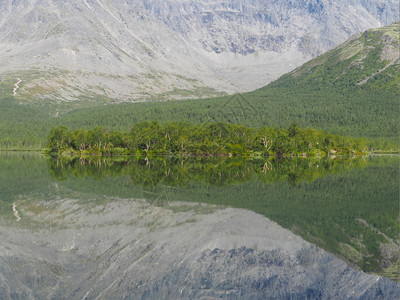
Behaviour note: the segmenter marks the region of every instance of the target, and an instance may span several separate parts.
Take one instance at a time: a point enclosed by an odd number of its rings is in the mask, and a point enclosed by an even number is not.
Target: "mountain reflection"
[[[48,160],[49,168],[52,175],[72,189],[111,196],[143,198],[161,207],[169,201],[184,201],[215,204],[248,209],[261,214],[300,235],[307,240],[342,258],[368,272],[377,272],[392,278],[397,278],[396,265],[400,262],[396,252],[399,248],[397,213],[398,209],[398,157],[382,157],[335,159],[270,159],[192,158],[181,159],[172,157],[121,159],[117,160],[100,158],[60,160]]]
[[[399,175],[398,168],[400,160],[398,156],[379,156],[356,158],[323,160],[301,159],[266,160],[257,159],[209,158],[160,158],[106,159],[102,158],[58,160],[47,160],[37,154],[25,153],[0,153],[0,214],[8,223],[16,220],[14,208],[18,211],[22,227],[26,216],[23,205],[27,201],[32,205],[55,202],[59,199],[75,199],[80,203],[103,204],[104,199],[141,199],[153,207],[164,207],[173,202],[216,205],[250,210],[264,216],[312,243],[345,260],[351,265],[368,272],[398,280],[399,248],[398,198],[399,192]]]
[[[216,299],[313,299],[349,298],[354,299],[399,299],[398,284],[388,279],[354,270],[344,262],[262,216],[247,210],[228,208],[214,205],[179,202],[170,202],[161,207],[155,206],[145,200],[103,197],[101,201],[84,202],[78,199],[60,198],[49,201],[33,200],[18,201],[16,205],[23,213],[21,221],[6,223],[0,218],[0,232],[2,239],[0,246],[0,299]]]

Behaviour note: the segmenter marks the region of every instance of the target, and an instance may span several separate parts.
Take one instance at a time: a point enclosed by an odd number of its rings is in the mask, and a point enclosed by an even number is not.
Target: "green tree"
[[[64,126],[59,126],[61,127],[53,128],[51,131],[48,136],[47,140],[47,144],[48,152],[51,154],[55,154],[60,152],[64,149],[68,147],[71,139],[71,135],[69,130],[68,128]]]

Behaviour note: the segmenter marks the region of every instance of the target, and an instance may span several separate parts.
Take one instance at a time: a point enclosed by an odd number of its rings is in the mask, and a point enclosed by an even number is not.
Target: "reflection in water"
[[[48,201],[38,199],[20,200],[19,205],[25,217],[19,223],[1,222],[0,233],[4,238],[0,246],[0,287],[1,299],[16,298],[90,299],[94,298],[115,299],[176,299],[211,298],[248,299],[278,299],[305,298],[309,299],[336,298],[395,299],[399,296],[398,284],[387,279],[366,274],[348,267],[345,263],[265,218],[250,211],[221,207],[213,205],[178,202],[167,203],[161,208],[143,200],[102,197],[101,204],[66,198]]]
[[[317,160],[313,159],[261,160],[227,159],[177,159],[165,158],[122,160],[98,158],[93,159],[49,160],[49,166],[52,175],[74,190],[124,197],[144,198],[162,206],[164,201],[179,200],[217,204],[249,209],[264,215],[300,235],[307,240],[343,258],[367,272],[377,272],[392,278],[398,278],[397,268],[399,244],[397,214],[399,189],[398,184],[398,157],[385,157]]]
[[[398,157],[378,157],[345,161],[288,160],[284,161],[236,160],[224,159],[175,161],[170,159],[134,160],[96,160],[48,161],[35,154],[0,154],[0,206],[2,243],[0,247],[0,288],[0,298],[9,298],[8,291],[15,291],[21,299],[33,294],[40,298],[122,298],[129,295],[133,298],[198,298],[203,297],[246,298],[327,298],[360,297],[389,299],[398,297],[398,285],[386,279],[354,271],[339,260],[254,212],[259,213],[300,235],[305,239],[368,271],[378,271],[386,277],[396,278],[398,258]],[[246,208],[252,212],[225,207]],[[17,223],[14,208],[21,219]]]
[[[261,182],[267,183],[271,182],[286,181],[293,185],[303,181],[312,181],[325,175],[339,172],[345,169],[361,168],[367,164],[367,159],[358,157],[343,159],[312,159],[306,158],[302,159],[294,158],[287,159],[283,158],[259,159],[227,158],[190,158],[156,157],[150,159],[141,157],[131,159],[127,158],[114,159],[101,157],[83,158],[74,157],[74,158],[49,159],[49,169],[55,178],[62,179],[72,175],[76,177],[86,177],[103,178],[107,176],[128,175],[134,184],[145,186],[155,186],[161,184],[173,186],[185,186],[195,181],[217,186],[231,185],[246,182],[256,177]]]

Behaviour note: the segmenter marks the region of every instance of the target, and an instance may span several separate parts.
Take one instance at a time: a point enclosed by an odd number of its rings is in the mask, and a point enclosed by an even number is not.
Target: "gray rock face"
[[[7,0],[0,3],[0,70],[2,78],[20,76],[24,83],[18,95],[28,97],[50,97],[62,100],[76,100],[79,96],[102,95],[120,100],[154,99],[155,95],[166,98],[177,98],[191,96],[205,96],[222,92],[238,92],[251,90],[264,85],[309,59],[344,41],[352,34],[370,28],[389,24],[399,18],[397,1],[352,0],[340,1],[323,0],[279,1],[271,0],[187,1],[173,0],[130,1],[80,0],[63,1],[49,0]]]
[[[99,203],[68,199],[49,199],[45,202],[32,199],[22,199],[14,203],[9,215],[2,219],[0,225],[0,299],[250,299],[396,299],[400,296],[398,284],[382,277],[369,275],[350,268],[342,261],[312,245],[267,219],[249,211],[205,205],[178,203],[169,203],[162,207],[155,207],[144,201],[132,199],[102,199]]]

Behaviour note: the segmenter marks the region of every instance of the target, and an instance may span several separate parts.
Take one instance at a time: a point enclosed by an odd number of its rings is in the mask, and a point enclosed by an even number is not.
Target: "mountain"
[[[88,107],[67,104],[51,105],[45,101],[30,103],[19,99],[19,88],[15,97],[10,96],[0,101],[0,148],[41,148],[51,127],[64,125],[74,129],[102,126],[109,130],[128,130],[134,123],[151,120],[162,122],[172,121],[184,121],[192,123],[225,122],[244,125],[258,128],[263,126],[286,127],[295,122],[301,127],[312,127],[325,130],[327,132],[356,137],[384,138],[391,143],[384,148],[398,148],[399,124],[399,56],[398,50],[400,31],[400,21],[388,26],[372,29],[353,35],[349,40],[324,54],[313,59],[264,87],[252,92],[208,99],[137,103],[121,103],[113,105],[94,104]],[[6,90],[5,83],[1,82],[0,89]]]
[[[388,26],[372,29],[358,33],[352,36],[344,43],[318,57],[313,59],[292,71],[286,74],[268,86],[260,90],[266,90],[273,87],[297,87],[301,86],[309,91],[325,87],[351,87],[376,88],[378,91],[384,88],[388,89],[399,84],[398,66],[400,62],[399,57],[399,42],[400,22],[398,21]],[[377,80],[382,80],[385,78],[384,83]]]
[[[281,1],[271,0],[185,1],[179,0],[121,1],[91,0],[80,1],[34,0],[5,0],[0,3],[0,76],[2,97],[14,95],[21,102],[46,99],[59,102],[80,100],[84,103],[91,101],[138,101],[200,97],[253,90],[264,85],[312,58],[345,41],[351,34],[371,28],[389,24],[399,19],[398,4],[397,0],[348,0],[337,2],[329,0],[293,0]]]
[[[353,35],[349,40],[328,52],[312,60],[261,89],[250,93],[247,97],[254,100],[259,105],[274,110],[274,102],[279,101],[279,107],[286,108],[285,113],[280,115],[286,122],[294,121],[304,126],[313,126],[334,131],[341,134],[374,137],[390,137],[398,139],[399,133],[399,94],[400,80],[399,69],[400,65],[399,50],[400,22],[395,22],[389,26],[372,29]]]
[[[400,21],[387,26],[368,30],[354,35],[344,43],[329,51],[313,59],[264,87],[252,92],[212,99],[175,101],[160,103],[143,103],[118,105],[71,111],[58,119],[59,124],[78,128],[98,125],[113,128],[120,126],[129,126],[133,123],[148,120],[157,120],[162,121],[179,120],[197,123],[220,121],[244,125],[252,127],[275,126],[286,128],[294,122],[301,126],[319,128],[329,132],[343,135],[373,138],[385,137],[397,140],[399,135],[399,90],[400,76],[398,71],[400,66],[399,51]]]

